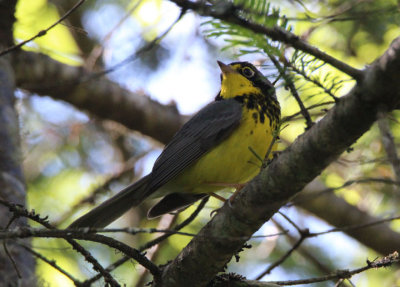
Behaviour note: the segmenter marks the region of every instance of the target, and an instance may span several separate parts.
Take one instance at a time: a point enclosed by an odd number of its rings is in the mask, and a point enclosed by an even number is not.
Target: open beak
[[[221,70],[223,75],[224,75],[231,73],[237,73],[233,68],[228,65],[225,64],[219,61],[217,61],[218,64]]]

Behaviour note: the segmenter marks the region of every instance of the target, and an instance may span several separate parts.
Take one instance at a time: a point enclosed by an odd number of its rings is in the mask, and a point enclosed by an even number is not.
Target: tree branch
[[[133,259],[146,268],[153,274],[153,276],[157,277],[160,271],[159,271],[158,267],[137,250],[125,244],[110,237],[98,234],[94,234],[89,230],[85,230],[67,229],[63,230],[51,229],[20,228],[16,230],[0,231],[0,239],[8,239],[23,238],[34,237],[57,238],[62,238],[68,241],[68,242],[72,239],[77,239],[101,243],[116,249],[121,252]]]
[[[80,109],[89,111],[93,115],[97,116],[103,119],[108,119],[116,121],[123,124],[129,128],[139,131],[160,141],[165,143],[170,139],[183,123],[183,119],[179,114],[175,106],[166,106],[159,103],[142,94],[134,93],[122,88],[117,84],[103,77],[97,78],[93,78],[89,81],[81,82],[82,78],[88,78],[92,75],[82,68],[70,66],[58,62],[45,55],[29,52],[22,51],[13,57],[13,64],[16,74],[16,81],[18,87],[43,96],[47,95],[53,98],[65,101]]]
[[[270,219],[275,212],[314,178],[362,135],[366,132],[375,121],[379,110],[392,110],[400,100],[400,88],[397,83],[397,76],[400,72],[400,38],[396,38],[385,54],[367,69],[362,80],[328,112],[326,116],[300,137],[238,194],[232,207],[226,204],[222,207],[216,216],[212,219],[174,260],[164,268],[162,275],[162,286],[184,286],[185,282],[191,282],[191,286],[203,286],[222,270],[234,254],[238,252],[246,241],[239,237],[248,238],[266,221]]]
[[[0,58],[0,199],[5,199],[25,205],[26,195],[25,185],[21,163],[20,141],[18,116],[14,107],[15,100],[14,96],[15,86],[15,79],[10,57],[4,56]],[[4,241],[3,245],[0,249],[1,283],[6,286],[11,285],[30,286],[35,285],[36,278],[34,273],[35,261],[32,255],[27,252],[22,247],[10,242]],[[14,14],[17,0],[10,0],[8,1],[2,1],[0,5],[0,50],[13,43],[13,36],[12,29],[15,19]],[[0,229],[7,229],[16,218],[10,218],[5,215],[9,212],[4,207],[0,207]],[[25,243],[30,246],[30,241]],[[22,219],[21,222],[27,222]]]
[[[279,27],[267,27],[249,21],[239,16],[237,12],[239,8],[230,3],[227,3],[219,5],[207,5],[202,2],[194,2],[187,0],[169,0],[183,9],[190,9],[203,16],[209,16],[233,24],[239,25],[255,33],[266,35],[270,39],[284,43],[298,50],[300,50],[313,56],[349,75],[357,80],[361,80],[363,75],[362,71],[355,68],[323,52],[317,48],[309,44],[296,35],[285,30]]]
[[[327,192],[318,196],[316,190],[322,190],[325,186],[318,181],[314,181],[306,187],[307,191],[296,197],[295,204],[300,207],[314,214],[334,226],[340,227],[347,226],[354,226],[377,221],[380,219],[367,213],[348,203],[343,199],[331,192]],[[400,233],[394,231],[386,224],[379,224],[368,228],[356,229],[350,229],[344,230],[345,233],[357,240],[364,245],[382,254],[388,254],[396,250],[400,250]]]
[[[207,197],[202,199],[200,203],[194,212],[187,218],[182,222],[174,227],[173,229],[174,231],[178,231],[191,223],[198,215],[202,209],[203,209],[209,198],[210,197]],[[142,246],[138,249],[141,253],[142,252],[162,242],[175,233],[166,233],[148,242]],[[130,260],[130,257],[126,256],[123,257],[106,268],[106,270],[111,271],[115,269],[127,261]],[[85,281],[84,284],[85,284],[89,285],[94,282],[101,278],[101,276],[97,275]]]
[[[353,276],[360,273],[370,269],[373,269],[391,266],[391,265],[400,261],[399,253],[395,252],[389,255],[382,258],[372,261],[367,260],[367,265],[363,267],[352,270],[338,270],[335,272],[322,277],[305,279],[285,281],[275,281],[269,282],[279,285],[287,286],[291,285],[310,284],[314,283],[327,281],[333,279],[349,279]]]
[[[74,240],[69,237],[65,236],[64,239],[71,245],[73,249],[80,253],[85,259],[87,261],[92,264],[94,270],[100,273],[104,278],[107,284],[113,287],[120,286],[107,270],[105,270],[97,260],[86,250],[79,244]],[[51,230],[56,231],[54,227],[49,223],[47,217],[42,217],[38,214],[36,214],[34,210],[30,211],[26,209],[21,205],[11,203],[0,198],[0,204],[5,206],[9,208],[9,211],[13,213],[13,218],[17,218],[20,217],[24,218],[28,218]],[[8,235],[13,232],[6,229],[4,230],[0,230],[0,234],[2,234],[1,239],[7,240],[9,238]],[[25,234],[30,231],[28,228],[21,228],[25,230]],[[29,234],[27,237],[31,237]]]

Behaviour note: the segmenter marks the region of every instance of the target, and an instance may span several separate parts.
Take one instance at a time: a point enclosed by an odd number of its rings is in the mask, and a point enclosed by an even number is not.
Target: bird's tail
[[[74,221],[68,228],[79,228],[86,227],[101,228],[106,226],[121,216],[129,209],[140,204],[144,199],[148,197],[147,186],[149,175],[148,175],[131,185],[127,187],[121,191],[113,197],[107,200],[86,214]]]

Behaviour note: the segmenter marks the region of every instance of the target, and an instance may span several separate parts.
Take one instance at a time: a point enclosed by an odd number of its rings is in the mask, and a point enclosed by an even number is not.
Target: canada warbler
[[[273,140],[275,130],[280,119],[280,107],[276,98],[274,86],[252,64],[245,62],[235,62],[228,65],[218,62],[222,72],[221,79],[221,89],[214,101],[203,108],[186,123],[175,135],[155,162],[152,172],[123,190],[71,224],[70,227],[102,227],[106,226],[119,217],[131,207],[139,205],[144,199],[149,198],[163,197],[148,213],[148,217],[152,218],[188,206],[203,197],[226,188],[243,184],[250,180],[259,172],[261,164],[260,158],[264,158]]]

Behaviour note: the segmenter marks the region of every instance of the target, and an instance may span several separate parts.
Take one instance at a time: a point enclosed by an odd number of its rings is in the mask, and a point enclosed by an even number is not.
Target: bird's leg
[[[225,187],[234,188],[235,190],[231,197],[228,199],[228,203],[231,208],[234,200],[239,192],[247,183],[220,183],[214,182],[216,183],[208,183],[209,185]],[[220,200],[225,202],[227,200],[224,198],[214,193],[210,193],[210,196],[212,196]]]
[[[247,183],[242,183],[244,184],[235,184],[235,189],[236,189],[235,191],[229,199],[228,202],[229,206],[232,207],[232,203],[233,203],[236,197],[240,191]]]
[[[235,192],[230,196],[232,197],[229,197],[229,202],[228,200],[229,207],[232,207],[232,203],[234,202],[236,197],[246,184],[247,183],[238,183],[235,188],[236,188]]]
[[[220,200],[224,202],[226,202],[226,199],[223,197],[215,193],[210,193],[209,195]],[[211,217],[216,213],[218,212],[220,208],[219,208],[212,210],[210,214],[210,218]]]
[[[270,164],[277,159],[282,152],[283,151],[274,151],[273,150],[272,155],[266,162],[266,165],[269,165]]]
[[[221,201],[225,202],[227,200],[225,198],[215,193],[210,193],[209,195],[215,198],[220,200]]]

